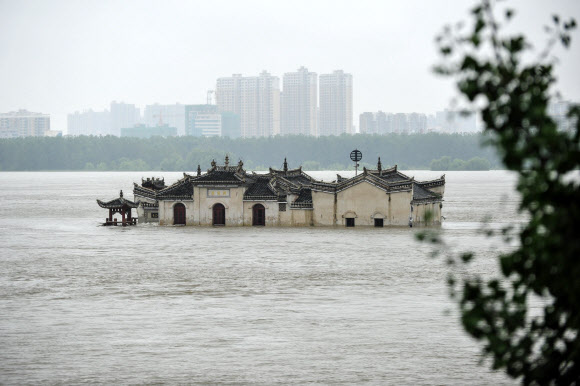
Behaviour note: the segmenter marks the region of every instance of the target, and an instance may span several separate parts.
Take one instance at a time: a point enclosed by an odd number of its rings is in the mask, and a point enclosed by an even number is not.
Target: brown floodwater
[[[458,384],[515,384],[513,380],[480,364],[480,348],[460,327],[455,307],[448,298],[445,282],[447,271],[443,258],[429,258],[430,246],[415,241],[416,228],[233,228],[161,227],[149,224],[123,228],[98,226],[107,215],[94,199],[113,199],[122,188],[127,196],[141,176],[164,176],[167,183],[177,180],[181,173],[87,172],[4,173],[0,173],[0,384],[106,383],[111,384],[161,383],[238,384]],[[478,232],[485,218],[493,228],[523,220],[516,212],[515,175],[502,171],[481,172],[448,172],[443,214],[446,218],[441,230],[450,244],[479,252],[472,271],[487,275],[497,270],[496,253],[507,247],[482,237]],[[422,180],[440,177],[438,172],[408,172]],[[312,172],[316,178],[332,179],[336,174],[331,172]]]

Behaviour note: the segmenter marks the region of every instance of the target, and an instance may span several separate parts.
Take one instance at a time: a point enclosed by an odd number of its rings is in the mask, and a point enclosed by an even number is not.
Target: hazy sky
[[[455,92],[451,80],[434,76],[430,68],[437,60],[434,38],[445,23],[467,20],[473,0],[334,1],[119,1],[52,0],[48,1],[0,0],[0,113],[22,108],[51,114],[51,128],[66,131],[66,114],[87,109],[102,110],[113,100],[133,103],[141,107],[154,103],[205,103],[206,91],[215,88],[216,78],[238,73],[249,76],[266,70],[282,79],[283,74],[304,66],[320,75],[340,68],[354,75],[354,122],[358,127],[358,114],[364,111],[409,112],[431,113],[446,108]],[[517,10],[514,28],[525,31],[539,47],[544,40],[543,25],[550,23],[550,14],[555,13],[580,20],[580,0],[535,1],[521,0],[506,2]],[[560,81],[558,86],[565,99],[580,101],[580,30],[573,37],[572,50],[556,52],[562,60],[557,72]]]

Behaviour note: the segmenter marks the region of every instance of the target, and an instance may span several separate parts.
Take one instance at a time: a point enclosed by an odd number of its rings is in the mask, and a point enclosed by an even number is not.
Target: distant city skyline
[[[195,3],[175,0],[163,2],[119,1],[49,1],[31,0],[26,2],[10,1],[0,2],[0,113],[25,109],[51,115],[51,129],[66,131],[67,114],[88,109],[102,111],[108,108],[112,100],[133,104],[142,109],[149,104],[204,104],[207,90],[214,89],[216,78],[231,73],[258,74],[264,70],[278,77],[303,66],[319,74],[327,74],[340,68],[354,76],[353,115],[356,126],[361,112],[380,110],[407,113],[432,113],[449,107],[449,103],[456,94],[452,80],[435,76],[431,69],[438,59],[434,38],[444,25],[466,19],[473,1],[453,0],[442,2],[410,1],[403,2],[361,1],[355,3],[343,1],[290,2],[234,1]],[[580,1],[560,0],[551,2],[515,0],[498,4],[499,8],[510,6],[516,9],[513,30],[523,30],[539,50],[545,45],[543,26],[551,23],[551,15],[555,13],[580,20]],[[557,87],[565,100],[580,100],[580,87],[576,73],[580,63],[580,40],[574,32],[570,51],[558,49],[554,53],[561,59],[555,70],[559,81]]]
[[[88,110],[69,114],[67,135],[98,135],[133,136],[147,138],[155,135],[168,136],[223,136],[237,139],[242,136],[240,114],[227,111],[218,112],[218,106],[211,104],[185,105],[180,104],[170,105],[148,104],[144,110],[164,112],[172,118],[170,125],[163,120],[163,114],[139,115],[140,109],[133,105],[112,101],[110,110],[98,111]],[[465,116],[461,111],[445,109],[434,114],[414,113],[396,113],[379,111],[360,113],[359,118],[359,134],[424,134],[432,132],[441,133],[474,133],[483,130],[474,114]],[[50,115],[23,109],[0,114],[0,138],[10,138],[34,136],[62,136],[62,131],[50,130]],[[548,106],[548,111],[561,131],[572,131],[577,121],[566,117],[572,101],[551,101]],[[313,136],[338,134],[325,132],[317,134],[311,133],[306,135]],[[280,135],[294,135],[303,133],[287,132]],[[184,127],[185,133],[179,133],[178,127]],[[150,121],[158,116],[159,120],[155,122]],[[168,111],[174,111],[176,114],[167,114]]]

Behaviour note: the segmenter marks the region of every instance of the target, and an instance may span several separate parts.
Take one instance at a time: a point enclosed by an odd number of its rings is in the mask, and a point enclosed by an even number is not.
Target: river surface
[[[455,306],[448,298],[445,282],[447,270],[442,258],[429,258],[430,246],[414,241],[415,228],[207,228],[142,225],[127,228],[98,226],[108,214],[95,203],[95,199],[114,199],[122,188],[129,199],[133,184],[148,176],[162,176],[171,184],[181,173],[88,172],[0,173],[0,384],[131,384],[154,383],[177,384],[283,384],[480,385],[515,384],[513,380],[480,364],[480,346],[462,331]],[[486,218],[492,228],[521,220],[516,211],[518,197],[514,190],[515,176],[504,171],[447,173],[442,232],[451,245],[476,250],[479,254],[472,268],[475,273],[489,274],[498,268],[494,256],[502,247],[479,235],[480,221]],[[434,179],[442,173],[419,171],[407,173],[419,179]],[[334,179],[332,172],[312,172],[316,178]]]

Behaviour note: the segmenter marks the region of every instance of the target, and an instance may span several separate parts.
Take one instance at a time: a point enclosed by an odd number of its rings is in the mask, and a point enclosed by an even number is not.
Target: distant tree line
[[[269,167],[281,167],[285,156],[291,167],[303,166],[305,170],[347,170],[355,166],[348,156],[355,148],[363,151],[363,159],[359,165],[375,168],[379,155],[384,167],[396,164],[403,169],[432,169],[445,170],[468,169],[474,170],[499,167],[498,159],[493,149],[481,145],[482,139],[481,135],[433,134],[409,135],[350,135],[319,137],[297,136],[234,139],[217,137],[157,137],[145,139],[108,136],[48,137],[31,137],[0,140],[0,171],[56,170],[135,170],[193,171],[200,165],[203,171],[209,167],[212,160],[222,163],[225,155],[229,155],[232,165],[242,159],[246,170],[263,170]],[[475,162],[485,166],[470,167]]]
[[[453,159],[448,156],[444,156],[439,159],[436,159],[431,162],[430,167],[431,170],[443,171],[452,170],[471,170],[473,171],[490,170],[491,164],[487,159],[480,157],[474,157],[466,161],[459,159]]]

